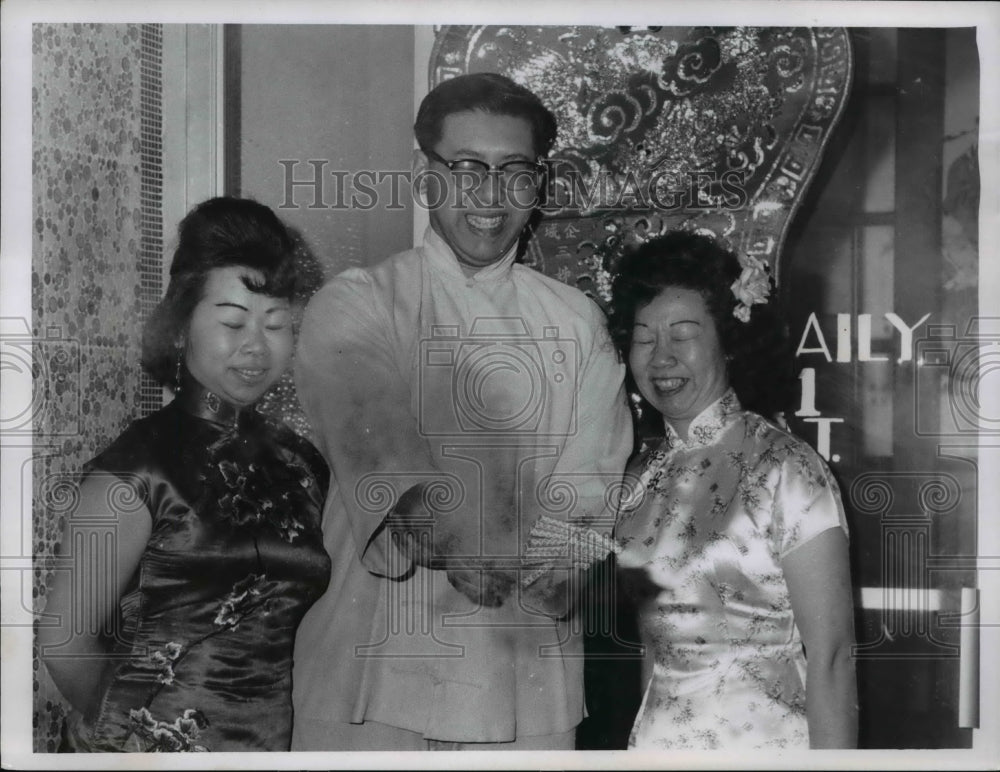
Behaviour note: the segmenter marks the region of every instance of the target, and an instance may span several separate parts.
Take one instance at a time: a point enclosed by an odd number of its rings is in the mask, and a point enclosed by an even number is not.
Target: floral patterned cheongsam
[[[292,718],[291,681],[294,636],[301,617],[327,587],[331,562],[322,544],[320,516],[329,478],[325,463],[312,446],[285,427],[248,408],[239,412],[193,384],[168,406],[132,425],[87,467],[87,475],[113,475],[125,483],[119,497],[127,518],[128,500],[144,504],[152,515],[152,531],[133,579],[121,599],[119,629],[109,648],[113,655],[102,677],[102,697],[93,716],[74,716],[67,727],[66,747],[79,751],[288,751]]]
[[[807,748],[809,741],[805,707],[805,657],[781,566],[784,556],[830,527],[847,529],[838,487],[825,463],[807,444],[754,413],[743,410],[731,389],[692,421],[686,442],[669,425],[661,445],[638,457],[629,469],[636,488],[623,504],[616,530],[622,579],[638,599],[642,636],[653,658],[652,675],[630,737],[629,747],[651,749]]]

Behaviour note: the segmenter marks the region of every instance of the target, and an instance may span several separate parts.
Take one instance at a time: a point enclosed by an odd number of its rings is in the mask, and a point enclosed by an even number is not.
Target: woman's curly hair
[[[730,287],[740,276],[742,268],[736,255],[713,238],[692,232],[673,231],[643,243],[626,252],[619,262],[613,282],[608,324],[610,333],[622,361],[628,362],[636,313],[669,286],[699,291],[715,324],[727,363],[727,376],[743,407],[771,418],[789,405],[796,388],[787,327],[777,309],[774,291],[768,303],[752,305],[749,322],[743,323],[732,314],[738,302]],[[641,399],[630,375],[629,390]]]
[[[202,297],[209,272],[217,268],[240,266],[261,273],[262,281],[242,280],[249,290],[274,297],[292,300],[296,289],[296,273],[293,239],[283,224],[270,208],[253,200],[230,197],[217,197],[200,203],[185,216],[178,227],[179,241],[171,264],[169,285],[164,297],[151,313],[143,327],[141,363],[159,384],[174,388],[179,345],[186,336],[192,314]]]

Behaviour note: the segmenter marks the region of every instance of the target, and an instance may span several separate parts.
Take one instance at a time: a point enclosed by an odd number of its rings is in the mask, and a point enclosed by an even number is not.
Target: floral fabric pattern
[[[152,651],[147,658],[137,659],[138,668],[147,665],[156,672],[156,682],[166,685],[170,685],[174,683],[176,675],[174,669],[174,665],[181,656],[184,648],[180,643],[170,641],[163,648]]]
[[[205,490],[203,498],[218,510],[221,520],[237,527],[272,528],[289,544],[299,537],[306,525],[300,514],[308,509],[315,484],[313,476],[305,466],[276,456],[271,448],[254,441],[254,437],[227,431],[209,450],[209,457],[200,478]],[[261,417],[262,424],[268,421]]]
[[[142,741],[146,752],[207,752],[207,747],[195,743],[201,731],[208,726],[208,721],[198,709],[187,709],[171,723],[155,719],[146,707],[130,711],[130,718],[134,734]]]
[[[755,414],[744,410],[731,390],[692,421],[686,442],[669,427],[661,445],[635,460],[631,469],[638,481],[621,508],[615,534],[620,546],[621,578],[640,602],[640,628],[653,657],[653,672],[630,738],[630,747],[708,749],[809,747],[805,710],[805,657],[781,566],[782,558],[826,529],[847,527],[837,485],[825,463],[807,444]]]
[[[235,583],[232,590],[224,599],[214,620],[215,625],[233,630],[237,629],[243,618],[252,613],[262,604],[263,597],[276,589],[275,583],[268,581],[266,575],[251,574],[243,580]]]
[[[151,533],[135,573],[120,602],[122,628],[102,679],[104,690],[92,712],[66,728],[66,749],[103,752],[288,751],[291,737],[291,683],[294,636],[302,617],[324,590],[329,580],[330,560],[323,546],[320,517],[329,475],[317,451],[289,431],[252,412],[229,426],[191,415],[179,400],[133,425],[89,466],[134,481],[152,518]]]

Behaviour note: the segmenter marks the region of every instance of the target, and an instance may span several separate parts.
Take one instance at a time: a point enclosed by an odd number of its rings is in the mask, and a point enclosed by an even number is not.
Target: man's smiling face
[[[470,274],[496,262],[514,245],[531,216],[538,190],[534,187],[518,190],[506,190],[498,174],[493,172],[476,188],[468,176],[453,176],[447,166],[418,151],[416,169],[418,173],[426,169],[435,173],[427,176],[426,201],[431,204],[430,225],[450,246],[465,272]],[[512,116],[489,114],[476,110],[451,113],[443,121],[440,139],[433,151],[444,160],[477,159],[493,166],[514,161],[536,161],[531,125],[526,119]],[[444,181],[445,189],[439,188],[439,181]]]

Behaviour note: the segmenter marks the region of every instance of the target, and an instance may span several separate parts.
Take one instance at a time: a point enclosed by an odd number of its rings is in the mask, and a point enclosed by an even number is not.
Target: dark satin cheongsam
[[[134,576],[120,603],[119,629],[108,647],[114,655],[104,674],[101,699],[94,712],[67,728],[68,747],[80,751],[288,751],[292,723],[291,679],[294,636],[301,617],[327,587],[331,563],[322,543],[320,516],[329,478],[325,463],[311,445],[286,428],[251,409],[237,410],[195,385],[187,388],[169,406],[133,424],[86,468],[86,475],[112,475],[125,484],[123,491],[145,504],[152,516],[152,532]]]

